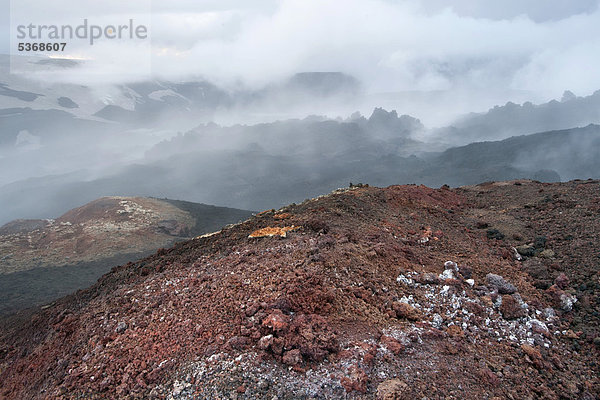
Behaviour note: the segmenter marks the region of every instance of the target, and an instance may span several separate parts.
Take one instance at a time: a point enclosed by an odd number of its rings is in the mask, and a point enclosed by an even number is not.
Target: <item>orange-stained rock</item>
[[[247,237],[252,238],[257,238],[268,237],[279,236],[284,238],[287,236],[287,232],[293,231],[299,229],[299,227],[293,226],[287,226],[282,228],[278,227],[268,227],[260,229],[253,232]]]

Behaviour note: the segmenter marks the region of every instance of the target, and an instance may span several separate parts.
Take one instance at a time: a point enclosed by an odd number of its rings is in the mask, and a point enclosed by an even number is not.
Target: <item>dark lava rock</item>
[[[502,276],[490,273],[486,275],[486,280],[489,287],[497,289],[500,294],[514,294],[517,290],[515,286],[505,280]]]
[[[488,239],[504,240],[505,236],[503,233],[496,229],[488,229],[486,233]]]
[[[570,281],[568,277],[563,273],[560,273],[555,280],[555,284],[561,289],[565,290],[566,289],[570,286]]]
[[[545,249],[547,241],[547,238],[544,236],[539,236],[534,239],[534,247],[537,249]]]
[[[516,247],[517,252],[522,256],[527,257],[531,257],[535,256],[536,252],[534,247],[529,245],[523,245]]]
[[[534,285],[536,288],[544,290],[550,287],[552,283],[550,273],[548,269],[540,259],[534,258],[530,258],[523,262],[523,268],[534,280]]]
[[[124,322],[119,322],[115,330],[116,333],[123,333],[128,327],[128,325]]]

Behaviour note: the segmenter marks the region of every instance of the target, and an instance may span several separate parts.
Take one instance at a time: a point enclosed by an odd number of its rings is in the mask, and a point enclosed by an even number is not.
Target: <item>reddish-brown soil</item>
[[[345,190],[276,211],[264,212],[243,223],[223,229],[220,233],[182,243],[138,262],[115,268],[94,286],[63,299],[25,320],[6,327],[0,343],[0,398],[221,398],[374,398],[387,399],[440,398],[471,399],[596,399],[600,394],[598,355],[600,347],[600,277],[598,236],[600,229],[600,184],[596,181],[578,181],[555,185],[523,181],[434,190],[422,186],[364,187]],[[259,229],[295,226],[283,236],[249,238]]]

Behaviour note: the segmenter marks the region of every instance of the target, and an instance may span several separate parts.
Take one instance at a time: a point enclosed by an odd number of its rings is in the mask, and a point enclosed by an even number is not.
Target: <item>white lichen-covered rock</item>
[[[452,269],[446,269],[443,273],[439,275],[439,279],[443,281],[447,279],[455,279],[455,277]]]
[[[400,274],[396,279],[397,282],[402,284],[410,286],[411,285],[414,283],[414,280],[405,276],[406,275]]]
[[[526,322],[526,324],[528,328],[534,332],[538,333],[547,334],[549,331],[547,325],[543,322],[537,319],[532,319]]]
[[[522,261],[524,259],[515,247],[512,247],[513,254],[513,258],[518,261]]]
[[[446,261],[444,264],[444,266],[446,270],[450,269],[451,270],[458,271],[458,266],[456,262],[450,261]]]
[[[543,314],[548,320],[548,318],[552,318],[556,317],[556,313],[554,309],[552,307],[548,307],[543,310]]]
[[[442,326],[444,319],[443,321],[443,317],[436,313],[433,317],[432,320],[432,326],[438,329]]]
[[[577,298],[571,295],[565,293],[560,296],[561,306],[562,311],[568,312],[572,311],[573,307],[573,305],[577,302]]]

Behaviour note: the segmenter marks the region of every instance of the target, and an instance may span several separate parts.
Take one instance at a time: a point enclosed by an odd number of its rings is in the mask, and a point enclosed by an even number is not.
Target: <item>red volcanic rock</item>
[[[252,303],[246,308],[245,312],[246,316],[250,317],[256,314],[260,308],[260,305],[257,303]]]
[[[392,306],[393,310],[395,311],[398,318],[406,319],[415,321],[421,319],[421,315],[417,309],[406,303],[402,302],[394,302]]]
[[[245,349],[248,345],[250,340],[246,337],[242,336],[233,336],[228,342],[229,345],[234,349],[241,350]]]
[[[496,374],[488,368],[486,367],[479,371],[480,379],[481,377],[482,382],[493,387],[497,387],[501,382],[497,374]]]
[[[382,335],[381,341],[393,354],[397,355],[403,352],[405,348],[406,347],[392,337],[384,335],[383,337]]]
[[[521,345],[521,347],[526,356],[528,361],[533,364],[536,368],[540,369],[544,367],[544,363],[543,358],[540,352],[535,348],[527,344],[525,344]]]
[[[500,311],[505,319],[510,320],[519,318],[523,317],[527,314],[525,309],[521,307],[521,304],[512,296],[508,295],[504,295],[502,298],[502,303],[500,307]]]
[[[328,323],[324,318],[317,315],[298,315],[292,322],[289,330],[284,336],[286,348],[298,348],[303,356],[315,361],[321,361],[329,354],[338,350],[338,342],[336,333],[332,331]]]
[[[455,325],[451,325],[446,329],[446,333],[451,336],[463,336],[464,334],[464,332],[459,326]]]
[[[348,371],[347,376],[342,377],[340,381],[346,392],[351,392],[355,391],[361,393],[365,393],[367,389],[367,385],[369,380],[368,375],[361,369],[355,365],[352,365]]]
[[[274,338],[272,343],[271,344],[271,349],[274,354],[278,355],[282,355],[284,347],[285,342],[283,338]]]
[[[274,340],[273,335],[268,335],[261,338],[258,343],[258,347],[261,349],[266,351],[267,350],[272,346]]]
[[[565,293],[559,286],[555,284],[548,288],[545,292],[552,300],[553,304],[558,307],[559,305],[560,307],[561,298]]]
[[[519,180],[520,185],[496,183],[441,190],[411,185],[383,189],[368,187],[355,188],[262,214],[210,236],[200,237],[159,252],[143,260],[114,268],[92,287],[45,306],[0,322],[0,399],[153,398],[331,398],[399,399],[426,398],[592,398],[600,396],[600,373],[596,345],[599,329],[597,246],[590,232],[600,232],[600,184],[588,180],[548,185]],[[551,238],[552,248],[560,257],[545,272],[511,258],[503,258],[504,250],[534,242],[541,236]],[[298,229],[286,231],[286,238],[271,237],[249,240],[249,234],[267,228],[288,226],[293,222]],[[486,239],[486,229],[475,229],[478,219],[507,234],[503,241]],[[448,259],[458,264],[452,275],[457,281],[434,283]],[[541,279],[549,283],[560,271],[570,278],[568,287],[561,276],[550,289],[536,283]],[[291,218],[274,218],[288,212]]]
[[[302,357],[301,353],[299,349],[296,349],[285,352],[283,355],[283,363],[294,366],[302,363]]]
[[[290,318],[286,315],[285,316],[281,310],[275,309],[268,317],[263,320],[262,325],[270,328],[275,331],[284,331],[288,329],[289,323]]]

